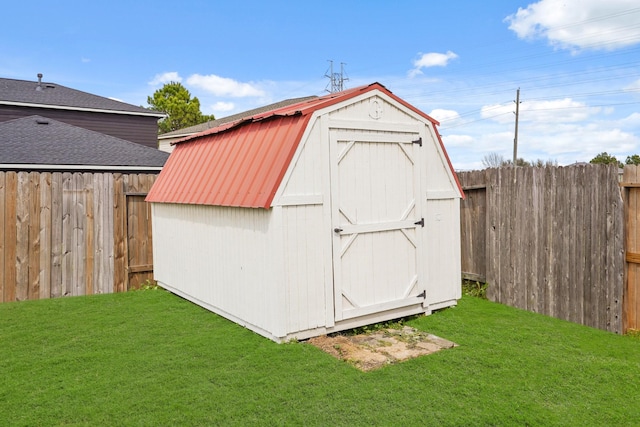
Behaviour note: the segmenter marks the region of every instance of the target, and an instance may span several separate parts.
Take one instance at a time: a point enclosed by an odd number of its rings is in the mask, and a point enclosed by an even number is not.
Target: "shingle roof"
[[[56,108],[108,112],[124,114],[143,115],[158,117],[164,117],[163,113],[92,94],[73,89],[53,83],[0,78],[0,105],[13,105],[44,106],[50,108]],[[39,86],[41,90],[36,90]]]
[[[0,123],[0,166],[13,164],[97,166],[120,167],[162,167],[170,154],[152,148],[40,116],[30,116]]]
[[[159,139],[169,138],[174,137],[185,136],[200,132],[217,127],[224,124],[236,121],[268,111],[277,109],[301,102],[319,98],[316,96],[305,96],[307,97],[293,98],[281,101],[261,107],[225,117],[217,119],[200,124],[177,130],[165,133],[159,136]]]

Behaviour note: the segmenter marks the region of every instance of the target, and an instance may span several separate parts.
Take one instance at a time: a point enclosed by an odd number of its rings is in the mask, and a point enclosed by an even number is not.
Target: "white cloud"
[[[559,132],[554,132],[553,128],[549,128],[547,136],[536,131],[535,135],[526,133],[519,135],[519,148],[534,149],[546,153],[552,157],[560,157],[564,162],[587,161],[599,153],[605,151],[612,153],[622,153],[634,151],[640,142],[638,138],[634,135],[616,128],[609,128],[593,125],[579,126]]]
[[[469,135],[453,134],[451,135],[443,135],[442,137],[445,148],[454,147],[468,147],[472,145],[475,139]]]
[[[570,123],[583,121],[600,112],[602,108],[596,107],[590,107],[584,103],[575,101],[569,98],[545,101],[531,101],[521,102],[519,110],[519,122],[539,122],[547,125],[550,123]],[[500,123],[509,123],[514,122],[515,104],[495,104],[495,105],[482,106],[481,113],[482,118],[491,120]]]
[[[640,79],[636,80],[636,81],[625,87],[624,86],[624,90],[631,92],[640,91]]]
[[[447,65],[452,60],[459,57],[458,55],[451,51],[447,51],[446,53],[437,53],[433,52],[431,53],[421,54],[420,57],[413,62],[414,68],[409,72],[409,76],[412,77],[422,74],[422,68],[428,68],[438,66],[443,67]]]
[[[83,57],[81,59],[82,64],[83,63],[90,63],[91,61],[91,59]]]
[[[629,127],[636,127],[640,128],[640,113],[636,112],[635,112],[620,120],[621,125]]]
[[[224,102],[220,101],[211,106],[211,110],[215,112],[226,112],[231,111],[235,108],[235,104],[231,102]]]
[[[509,28],[516,33],[519,38],[526,39],[546,38],[550,44],[560,48],[576,50],[581,49],[612,50],[640,43],[640,28],[637,24],[640,19],[640,11],[637,0],[541,0],[530,4],[525,8],[519,8],[517,12],[505,18],[505,22],[509,23]]]
[[[441,123],[444,122],[448,122],[447,124],[456,120],[460,118],[459,112],[453,110],[441,109],[433,109],[428,115],[432,117]]]
[[[194,74],[189,77],[186,82],[188,84],[209,92],[217,96],[242,97],[256,97],[265,96],[265,92],[254,83],[244,83],[228,78],[221,77],[213,74],[205,75]]]
[[[495,104],[481,107],[481,117],[484,119],[489,119],[496,122],[501,123],[505,123],[513,121],[513,114],[515,111],[515,106],[510,104]]]
[[[166,72],[161,74],[156,74],[152,80],[148,84],[152,86],[157,86],[166,84],[172,82],[178,82],[178,83],[182,82],[182,79],[177,72]]]

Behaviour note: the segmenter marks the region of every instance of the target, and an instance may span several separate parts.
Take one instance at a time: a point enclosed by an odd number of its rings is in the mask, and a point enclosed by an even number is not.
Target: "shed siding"
[[[320,142],[321,132],[318,121],[314,121],[308,136],[300,143],[287,172],[284,177],[282,185],[282,195],[277,195],[273,203],[274,205],[295,203],[300,204],[313,203],[313,200],[318,200],[317,197],[321,197],[323,192],[322,171],[325,166],[322,159],[324,155],[322,151],[322,146]],[[308,196],[317,196],[316,199],[312,199]]]
[[[245,325],[255,330],[256,326],[268,331],[283,329],[279,324],[282,318],[281,305],[276,300],[275,283],[282,283],[282,278],[275,275],[279,255],[273,249],[278,227],[274,222],[272,212],[267,210],[178,204],[153,204],[153,216],[155,278],[171,290],[175,290],[209,306],[216,308],[219,314],[232,316],[243,321]]]
[[[427,165],[427,182],[428,191],[427,193],[429,198],[448,198],[459,197],[459,191],[456,179],[449,167],[444,153],[440,147],[439,143],[433,139],[433,134],[429,131],[426,136],[431,140],[423,142],[423,147],[426,151],[425,153]]]
[[[427,212],[425,220],[426,238],[426,250],[425,257],[427,265],[427,302],[431,309],[439,308],[456,304],[456,300],[461,297],[460,234],[460,199],[427,200]]]
[[[325,265],[323,254],[324,247],[320,242],[327,238],[327,233],[323,233],[323,210],[321,205],[285,207],[282,214],[283,228],[283,243],[284,251],[283,256],[285,276],[285,305],[287,317],[286,323],[287,333],[294,335],[298,332],[325,326],[325,318],[326,310],[333,307],[325,307],[326,294],[325,296],[324,278],[325,268],[331,268]]]
[[[364,120],[371,123],[380,122],[384,122],[395,125],[400,124],[416,124],[416,118],[411,116],[405,111],[388,102],[389,98],[381,95],[377,96],[368,97],[358,102],[350,103],[329,113],[328,115],[330,119]]]

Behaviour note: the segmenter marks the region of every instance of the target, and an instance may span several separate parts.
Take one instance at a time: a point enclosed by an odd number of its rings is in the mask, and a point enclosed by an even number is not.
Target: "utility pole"
[[[333,71],[333,61],[329,59],[330,67],[325,74],[325,77],[329,78],[330,82],[325,90],[331,93],[339,92],[344,90],[344,82],[349,80],[348,77],[345,77],[344,68],[345,63],[341,63],[340,72],[338,73]]]
[[[516,102],[515,121],[515,134],[514,138],[513,157],[513,165],[516,166],[517,158],[518,133],[519,110],[520,98],[520,88],[518,88],[517,91],[516,99],[515,104]]]

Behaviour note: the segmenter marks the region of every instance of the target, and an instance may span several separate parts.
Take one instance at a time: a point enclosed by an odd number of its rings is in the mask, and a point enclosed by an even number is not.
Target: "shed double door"
[[[425,300],[425,288],[419,260],[423,251],[422,238],[424,223],[424,211],[420,188],[423,163],[420,156],[421,142],[419,133],[383,133],[330,130],[331,180],[335,320],[339,321],[405,307],[422,305]]]

